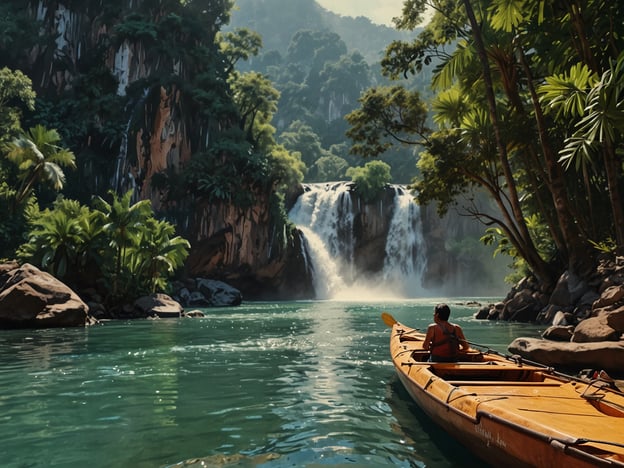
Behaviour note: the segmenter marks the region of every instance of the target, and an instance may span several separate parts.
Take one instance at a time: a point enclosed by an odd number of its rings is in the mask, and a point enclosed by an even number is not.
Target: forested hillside
[[[113,305],[154,289],[160,289],[188,257],[194,260],[185,273],[224,279],[230,274],[260,290],[274,290],[278,281],[287,261],[295,261],[300,250],[292,226],[288,226],[281,194],[303,180],[299,159],[275,141],[271,121],[276,109],[277,93],[265,77],[236,71],[237,63],[257,53],[253,40],[243,44],[245,33],[222,34],[221,29],[229,20],[232,1],[163,2],[158,0],[90,0],[78,3],[12,0],[0,3],[0,257],[33,262],[80,290],[97,288],[98,296]],[[272,275],[256,273],[266,267]],[[301,280],[291,290],[306,286]]]
[[[418,163],[420,171],[415,187],[421,204],[436,203],[441,214],[454,207],[483,222],[486,228],[483,240],[514,259],[516,270],[535,279],[540,291],[550,292],[564,272],[580,284],[590,283],[600,254],[624,253],[624,174],[621,156],[624,148],[624,27],[621,21],[611,21],[624,13],[622,3],[602,0],[555,2],[520,1],[516,2],[454,1],[437,0],[435,17],[413,40],[392,43],[381,65],[388,76],[398,78],[417,72],[434,58],[440,59],[431,82],[435,95],[432,101],[434,132],[420,127],[422,98],[408,89],[391,93],[368,92],[358,109],[348,117],[358,153],[370,156],[381,154],[395,143],[416,139],[425,144]],[[410,9],[398,26],[413,31],[430,1],[410,1]],[[497,208],[493,212],[475,203],[475,195],[484,192]]]
[[[406,40],[414,36],[414,32],[402,32],[395,29],[374,24],[364,17],[353,18],[339,16],[324,9],[312,0],[237,0],[228,29],[248,28],[262,36],[262,46],[258,55],[239,65],[239,70],[252,70],[266,75],[280,93],[277,109],[273,123],[276,128],[276,139],[289,150],[300,153],[305,166],[304,180],[309,182],[348,179],[348,168],[362,166],[367,162],[359,156],[350,153],[351,142],[345,135],[348,125],[344,117],[358,106],[358,100],[363,92],[370,87],[389,84],[389,80],[381,74],[380,62],[387,46],[394,40]],[[390,165],[393,183],[409,183],[416,172],[416,155],[414,148],[396,147],[378,157]],[[407,84],[410,89],[419,91],[426,98],[430,93],[429,81],[430,73],[427,67],[421,74],[411,77]]]

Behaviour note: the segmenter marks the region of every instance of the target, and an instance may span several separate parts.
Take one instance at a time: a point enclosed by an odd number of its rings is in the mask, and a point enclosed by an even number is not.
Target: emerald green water
[[[450,440],[411,403],[395,376],[388,352],[389,329],[381,321],[380,312],[387,311],[406,324],[423,329],[431,320],[433,306],[439,299],[384,303],[299,302],[285,303],[253,303],[234,308],[204,310],[206,318],[150,321],[112,322],[85,329],[0,331],[0,461],[2,467],[74,467],[259,466],[263,467],[318,466],[483,466],[462,447]],[[533,325],[484,322],[471,319],[474,310],[448,299],[453,311],[451,320],[462,325],[468,339],[504,352],[509,341],[518,336],[535,336],[542,331]]]

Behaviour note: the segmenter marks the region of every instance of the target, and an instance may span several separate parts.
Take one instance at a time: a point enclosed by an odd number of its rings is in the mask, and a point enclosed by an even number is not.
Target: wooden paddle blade
[[[397,320],[390,314],[386,312],[382,312],[381,317],[383,321],[388,327],[392,327],[393,325],[397,323]]]

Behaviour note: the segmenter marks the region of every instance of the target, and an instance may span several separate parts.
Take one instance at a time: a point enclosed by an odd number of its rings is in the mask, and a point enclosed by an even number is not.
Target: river
[[[443,299],[426,299],[377,303],[318,301],[245,304],[237,308],[205,309],[205,318],[111,322],[85,329],[61,329],[0,331],[0,457],[3,467],[167,467],[174,466],[287,467],[350,466],[447,467],[484,466],[444,434],[412,404],[395,375],[388,352],[389,329],[379,317],[385,310],[404,323],[422,329],[431,321],[433,305]],[[479,321],[471,318],[476,309],[466,305],[466,299],[445,299],[452,308],[451,320],[463,326],[467,339],[502,352],[516,336],[537,336],[542,330],[536,325]]]

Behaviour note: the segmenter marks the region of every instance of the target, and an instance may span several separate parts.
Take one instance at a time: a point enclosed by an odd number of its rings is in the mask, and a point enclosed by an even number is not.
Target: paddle
[[[381,313],[381,317],[384,323],[389,327],[393,327],[397,322],[397,320],[390,314],[386,312]]]

